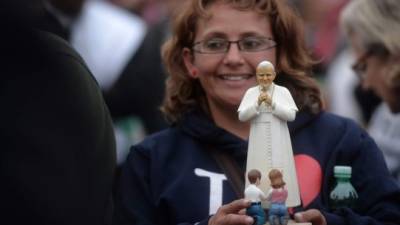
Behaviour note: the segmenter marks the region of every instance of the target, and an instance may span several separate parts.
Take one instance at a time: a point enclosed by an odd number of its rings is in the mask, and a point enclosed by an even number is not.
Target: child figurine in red
[[[271,184],[271,188],[268,194],[267,198],[271,204],[269,211],[269,221],[270,225],[287,225],[288,223],[289,217],[286,205],[286,200],[288,195],[288,191],[285,187],[285,183],[283,180],[282,172],[276,169],[272,169],[269,173],[269,177]]]

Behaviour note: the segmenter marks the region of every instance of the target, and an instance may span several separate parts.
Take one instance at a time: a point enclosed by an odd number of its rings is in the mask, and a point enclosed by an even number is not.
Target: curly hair
[[[187,0],[172,20],[173,30],[171,38],[164,45],[162,51],[163,60],[169,75],[166,82],[166,95],[163,104],[161,108],[167,119],[171,122],[177,122],[185,112],[197,106],[201,107],[206,113],[210,113],[204,91],[198,80],[190,78],[183,61],[182,52],[183,48],[191,48],[195,37],[197,21],[202,18],[208,18],[212,15],[207,14],[207,8],[214,3],[219,2],[230,5],[239,10],[253,10],[269,19],[275,39],[277,43],[277,78],[275,82],[288,88],[292,95],[299,109],[317,113],[322,110],[323,104],[320,90],[315,80],[310,77],[312,67],[315,63],[311,58],[309,53],[306,49],[302,27],[299,17],[295,13],[284,1],[280,0]]]

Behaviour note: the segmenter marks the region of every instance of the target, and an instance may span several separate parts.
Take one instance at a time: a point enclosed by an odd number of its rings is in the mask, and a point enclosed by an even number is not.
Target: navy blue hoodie
[[[115,224],[161,225],[178,224],[207,224],[210,215],[214,214],[220,205],[231,202],[237,198],[226,177],[208,152],[207,146],[212,146],[215,151],[229,152],[244,170],[246,160],[247,142],[218,127],[200,110],[194,110],[186,115],[177,125],[146,138],[141,144],[133,146],[124,166],[117,191],[115,215]],[[301,195],[302,205],[295,208],[292,212],[315,208],[320,210],[326,218],[328,224],[370,225],[375,224],[400,224],[400,190],[394,179],[390,177],[382,155],[372,139],[352,121],[324,112],[314,115],[303,112],[297,115],[296,120],[289,125]],[[355,209],[343,208],[333,211],[329,205],[329,194],[334,185],[333,170],[334,165],[350,165],[353,170],[351,182],[359,194]]]

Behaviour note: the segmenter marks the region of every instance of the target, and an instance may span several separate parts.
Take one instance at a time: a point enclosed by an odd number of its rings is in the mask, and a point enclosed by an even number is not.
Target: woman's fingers
[[[310,209],[303,212],[299,212],[294,215],[295,221],[298,222],[310,222],[314,225],[327,225],[326,220],[322,213],[319,210],[315,209]]]
[[[229,214],[222,217],[221,217],[214,222],[216,222],[215,225],[250,225],[254,223],[254,222],[253,218],[245,215],[231,214]]]
[[[211,217],[209,221],[209,225],[250,225],[254,223],[254,221],[252,217],[245,215],[245,210],[249,205],[250,207],[250,201],[248,201],[243,199],[239,199],[241,200],[236,200],[228,204],[224,205],[220,207],[215,215]]]
[[[219,210],[223,211],[225,215],[226,214],[235,214],[239,213],[239,211],[246,208],[250,206],[251,202],[247,200],[243,199],[239,199],[225,205],[221,206]]]

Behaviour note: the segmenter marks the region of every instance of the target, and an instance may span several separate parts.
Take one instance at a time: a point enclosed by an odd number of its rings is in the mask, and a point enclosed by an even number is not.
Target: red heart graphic
[[[299,182],[300,194],[302,201],[304,207],[308,206],[318,195],[320,193],[322,181],[322,171],[319,163],[313,158],[307,155],[299,154],[294,157],[298,182]]]

